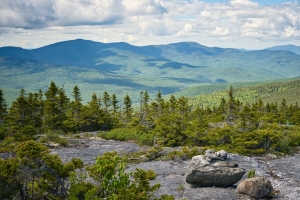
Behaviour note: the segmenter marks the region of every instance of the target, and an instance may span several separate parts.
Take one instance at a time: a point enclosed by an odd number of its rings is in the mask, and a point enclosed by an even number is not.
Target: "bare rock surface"
[[[184,179],[190,160],[173,160],[169,161],[161,161],[143,162],[138,164],[130,165],[127,170],[128,172],[133,171],[137,168],[150,169],[154,170],[158,177],[153,181],[156,183],[160,183],[161,187],[157,193],[160,194],[173,194],[178,199],[185,197],[186,199],[193,200],[235,200],[237,199],[235,195],[236,185],[224,188],[222,187],[192,187],[188,184],[186,184]],[[265,157],[251,157],[228,153],[227,158],[238,164],[238,166],[245,169],[247,173],[243,176],[242,180],[246,179],[248,171],[252,169],[256,170],[256,176],[266,176],[271,182],[276,194],[275,199],[285,199],[289,200],[300,199],[300,154],[297,154],[277,159],[271,159],[269,156]],[[78,141],[85,144],[80,146],[80,147],[52,149],[52,153],[59,155],[64,162],[71,160],[74,157],[80,157],[86,164],[90,164],[94,163],[95,157],[108,151],[129,152],[134,152],[144,149],[133,143],[108,140],[91,139],[93,140],[84,140]]]
[[[132,142],[125,142],[110,140],[106,140],[98,139],[92,138],[94,139],[76,139],[76,142],[72,141],[73,147],[54,149],[51,150],[52,154],[56,154],[65,162],[69,161],[73,158],[81,158],[85,164],[92,164],[95,162],[95,158],[99,155],[101,155],[106,152],[114,151],[121,152],[136,152],[142,149],[141,147],[140,147],[136,144]]]

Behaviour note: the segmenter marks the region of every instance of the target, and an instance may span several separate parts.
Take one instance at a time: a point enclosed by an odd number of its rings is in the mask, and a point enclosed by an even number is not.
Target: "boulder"
[[[245,199],[245,197],[248,199],[264,199],[268,197],[272,194],[273,190],[272,184],[271,183],[266,177],[260,176],[259,177],[255,177],[253,178],[247,179],[239,183],[236,190],[236,195],[238,199]]]
[[[243,169],[238,167],[238,164],[233,161],[229,159],[217,157],[213,150],[207,150],[205,155],[194,156],[189,164],[187,172],[185,177],[185,181],[190,184],[197,186],[207,187],[208,186],[214,186],[227,187],[231,186],[239,181],[243,176],[247,172]]]

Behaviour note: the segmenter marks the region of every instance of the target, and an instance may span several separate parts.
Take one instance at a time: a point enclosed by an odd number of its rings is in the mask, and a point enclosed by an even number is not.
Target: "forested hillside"
[[[64,88],[70,97],[72,88],[76,84],[85,92],[82,96],[83,102],[87,103],[90,97],[94,92],[99,95],[105,90],[124,96],[128,94],[132,97],[134,102],[139,96],[136,91],[148,91],[151,97],[159,90],[166,94],[171,94],[187,88],[207,84],[247,82],[257,82],[295,77],[300,76],[300,55],[287,51],[272,51],[268,50],[254,51],[243,51],[227,48],[208,47],[192,42],[184,42],[165,45],[135,46],[125,43],[102,43],[77,39],[79,40],[66,41],[57,43],[36,49],[28,50],[15,47],[0,47],[0,87],[5,92],[8,103],[12,102],[18,95],[20,89],[25,88],[29,92],[34,92],[40,89],[44,91],[49,87],[49,83],[53,81],[60,87]]]
[[[295,78],[293,79],[289,79],[273,81],[263,82],[236,83],[224,84],[202,85],[203,86],[192,87],[173,94],[177,97],[184,96],[189,97],[190,104],[208,107],[218,106],[220,99],[227,97],[227,92],[229,87],[233,85],[235,93],[235,98],[244,103],[254,103],[260,99],[266,103],[280,103],[282,99],[285,99],[288,104],[294,104],[299,101],[300,97],[300,78]]]

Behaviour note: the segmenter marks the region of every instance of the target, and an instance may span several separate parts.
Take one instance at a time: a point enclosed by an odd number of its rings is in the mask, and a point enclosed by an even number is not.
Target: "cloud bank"
[[[300,40],[300,6],[298,2],[266,5],[262,5],[250,0],[233,0],[222,3],[208,3],[198,0],[187,1],[181,0],[25,0],[0,0],[0,39],[5,39],[0,45],[3,46],[9,42],[9,37],[19,39],[22,46],[38,46],[44,45],[38,39],[50,42],[81,37],[106,42],[123,41],[139,45],[159,43],[167,43],[181,41],[194,41],[208,45],[223,44],[228,46],[236,44],[250,46],[254,43],[282,43],[286,42],[295,43]],[[35,37],[34,41],[28,40]]]

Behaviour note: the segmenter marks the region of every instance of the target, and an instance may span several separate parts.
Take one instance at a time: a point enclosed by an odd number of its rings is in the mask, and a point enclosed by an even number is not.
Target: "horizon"
[[[152,46],[168,45],[180,43],[196,43],[203,46],[211,48],[217,47],[215,48],[233,49],[250,51],[263,50],[269,48],[280,46],[293,46],[300,47],[300,46],[295,45],[291,44],[279,45],[272,46],[261,49],[253,49],[249,50],[244,48],[223,47],[215,46],[207,46],[197,42],[191,41],[186,41],[176,42],[161,44],[155,44],[139,45],[131,44],[127,42],[121,41],[107,42],[95,41],[87,39],[79,38],[74,39],[61,41],[60,41],[53,43],[47,44],[43,46],[34,48],[24,48],[20,46],[0,46],[0,48],[5,48],[9,47],[16,48],[21,48],[27,50],[34,50],[40,48],[46,47],[52,45],[60,43],[69,42],[73,41],[80,40],[88,41],[97,43],[108,44],[125,43],[130,45],[133,46],[139,47]]]
[[[92,0],[79,1],[63,0],[50,1],[30,0],[24,2],[20,1],[2,0],[0,10],[0,47],[9,46],[15,46],[27,49],[33,49],[64,41],[73,40],[79,38],[104,43],[125,42],[135,46],[157,45],[191,41],[210,47],[230,48],[252,50],[264,49],[275,46],[290,45],[300,46],[300,6],[297,0],[178,0]]]

